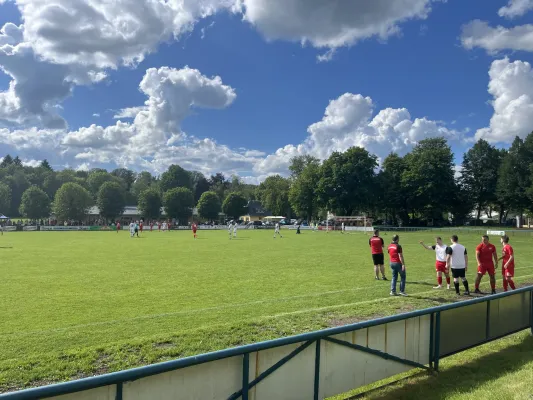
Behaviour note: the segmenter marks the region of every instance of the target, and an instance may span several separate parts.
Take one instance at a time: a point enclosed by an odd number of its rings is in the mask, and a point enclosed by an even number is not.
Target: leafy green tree
[[[105,182],[100,188],[97,195],[97,199],[96,203],[99,209],[101,216],[107,220],[113,220],[117,217],[123,214],[126,204],[124,188],[116,182]]]
[[[81,221],[86,217],[88,210],[94,203],[91,195],[85,188],[78,184],[71,182],[62,185],[56,194],[53,204],[53,212],[59,221],[73,220],[77,221]]]
[[[51,204],[50,199],[46,193],[41,189],[35,186],[32,186],[24,192],[21,199],[21,203],[19,209],[20,214],[27,218],[33,219],[46,218],[50,217],[50,208]]]
[[[131,190],[132,193],[137,199],[141,193],[153,187],[155,183],[155,179],[150,172],[144,171],[137,175],[136,179],[132,185]]]
[[[444,138],[433,138],[420,141],[410,154],[405,155],[406,169],[402,176],[402,184],[412,209],[419,212],[426,220],[443,221],[444,213],[450,211],[455,187],[453,156],[451,149]]]
[[[0,168],[5,168],[12,164],[13,163],[13,159],[9,154],[5,156],[0,164]]]
[[[372,208],[372,204],[377,186],[377,181],[375,178],[375,170],[378,165],[376,156],[372,155],[365,149],[358,147],[353,147],[342,153],[336,151],[326,160],[322,164],[320,181],[318,181],[317,190],[318,198],[321,205],[344,215],[351,215],[364,212]]]
[[[54,198],[57,191],[61,186],[61,183],[57,177],[55,173],[52,173],[45,177],[45,178],[42,185],[43,189],[51,200]]]
[[[136,179],[136,174],[132,171],[128,169],[124,168],[119,168],[112,171],[111,174],[112,175],[119,178],[124,182],[125,186],[125,190],[129,191],[131,188]]]
[[[1,183],[0,184],[0,214],[9,214],[10,208],[11,210],[11,204],[12,196],[11,189],[7,184]]]
[[[268,177],[261,183],[257,189],[257,196],[262,205],[269,210],[276,216],[289,216],[291,213],[289,198],[290,182],[289,180],[278,175]]]
[[[49,171],[53,171],[53,169],[49,163],[45,158],[40,164],[40,168],[42,168]]]
[[[242,215],[246,214],[248,201],[247,202],[246,198],[239,193],[230,193],[226,198],[223,203],[222,208],[223,212],[229,217],[237,221]]]
[[[501,162],[501,154],[495,147],[490,145],[487,141],[480,139],[473,147],[464,154],[461,175],[461,184],[467,195],[473,202],[477,212],[477,221],[480,218],[481,212],[484,208],[497,201],[497,190],[498,174]]]
[[[138,207],[141,213],[146,219],[150,220],[154,220],[159,218],[161,213],[162,202],[160,194],[158,190],[154,189],[148,189],[142,192],[141,192],[138,198]]]
[[[227,181],[225,176],[221,173],[216,173],[215,175],[211,176],[209,180],[210,186],[210,191],[214,192],[218,195],[220,202],[222,202],[229,188],[230,183]]]
[[[409,225],[410,219],[409,211],[407,201],[407,194],[402,183],[402,177],[407,167],[404,159],[395,153],[392,153],[383,160],[382,170],[378,177],[380,189],[378,189],[381,196],[377,198],[377,203],[387,216],[390,217],[394,225],[398,225],[400,221],[405,225]]]
[[[17,166],[22,166],[22,162],[19,157],[20,156],[16,156],[13,160],[13,164]]]
[[[171,189],[179,187],[184,187],[192,190],[192,182],[190,173],[178,165],[171,165],[166,172],[161,175],[160,186],[162,193],[169,191]]]
[[[310,165],[320,165],[320,160],[312,156],[308,155],[303,155],[301,156],[297,156],[292,158],[290,164],[289,169],[291,172],[291,177],[296,178],[302,174],[306,168]]]
[[[19,208],[24,191],[30,187],[31,185],[24,172],[22,169],[16,169],[13,173],[13,175],[9,176],[4,179],[4,182],[8,184],[11,190],[11,207],[9,211],[11,217],[18,215]]]
[[[309,221],[318,215],[318,208],[316,190],[316,185],[320,177],[320,164],[318,159],[311,157],[305,159],[303,167],[299,163],[303,160],[299,157],[292,160],[290,169],[293,173],[293,180],[289,192],[289,201],[292,208],[298,216],[306,217]]]
[[[202,194],[197,206],[200,217],[206,220],[213,221],[218,220],[219,215],[221,208],[219,197],[214,191],[209,191]]]
[[[96,169],[90,173],[87,179],[87,183],[90,191],[96,199],[101,186],[105,183],[113,180],[113,176],[106,171],[102,171],[98,169]]]
[[[203,193],[210,190],[210,186],[209,182],[201,172],[195,171],[190,171],[193,186],[194,198],[196,204]]]
[[[192,209],[194,206],[194,197],[192,191],[187,188],[182,187],[180,188],[174,188],[164,193],[163,200],[163,204],[167,217],[174,218],[181,222],[187,222],[189,217],[192,215]]]

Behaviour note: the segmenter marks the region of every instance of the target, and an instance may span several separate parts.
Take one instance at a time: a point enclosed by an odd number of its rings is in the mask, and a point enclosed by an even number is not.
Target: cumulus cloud
[[[509,3],[505,6],[499,9],[498,14],[502,17],[509,18],[509,19],[521,16],[527,13],[528,11],[533,10],[533,0],[509,0]]]
[[[244,11],[245,20],[252,24],[268,39],[272,40],[281,39],[310,44],[318,48],[327,48],[332,49],[345,46],[350,46],[361,40],[372,37],[384,39],[399,32],[399,24],[412,19],[425,19],[430,12],[432,0],[384,0],[362,1],[322,0],[241,0],[241,6]],[[320,60],[325,61],[333,55],[327,52]]]
[[[486,21],[474,20],[463,27],[462,31],[461,40],[463,46],[468,49],[472,49],[477,47],[482,48],[491,54],[504,50],[508,50],[533,51],[533,24],[522,25],[511,28],[506,28],[501,26],[491,27]]]
[[[256,164],[254,169],[256,173],[285,172],[289,165],[291,158],[300,155],[309,154],[322,159],[327,158],[333,151],[343,151],[353,146],[363,147],[383,160],[391,151],[403,154],[410,150],[417,142],[425,138],[443,136],[453,140],[462,138],[460,134],[443,126],[439,123],[425,118],[417,118],[413,119],[407,109],[403,108],[399,109],[386,108],[374,115],[374,105],[372,99],[358,94],[345,93],[338,98],[329,102],[322,119],[308,127],[309,136],[304,142],[298,145],[288,145],[279,149]]]
[[[490,121],[490,126],[476,131],[476,139],[482,138],[493,143],[510,143],[517,136],[524,137],[533,130],[533,71],[530,63],[519,60],[512,62],[507,58],[495,60],[490,67],[489,74],[490,79],[488,89],[489,93],[494,97],[491,103],[494,109],[494,113]]]

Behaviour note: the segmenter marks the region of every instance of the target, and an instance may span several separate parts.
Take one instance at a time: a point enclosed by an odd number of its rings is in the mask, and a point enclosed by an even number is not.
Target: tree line
[[[444,138],[433,138],[420,141],[410,152],[403,156],[392,153],[379,164],[376,156],[359,147],[353,147],[343,152],[335,152],[323,161],[308,155],[296,157],[291,160],[288,178],[279,175],[269,176],[258,186],[243,183],[237,175],[227,179],[221,172],[208,177],[197,171],[188,171],[177,165],[172,165],[158,177],[146,171],[138,173],[121,167],[110,172],[97,168],[87,171],[76,171],[69,169],[54,171],[46,159],[37,167],[24,166],[18,157],[5,156],[0,164],[0,212],[12,217],[22,216],[33,219],[46,218],[52,213],[60,220],[83,220],[90,206],[97,205],[103,219],[113,220],[122,214],[126,205],[137,205],[145,219],[157,220],[163,207],[167,217],[186,222],[195,206],[202,220],[217,220],[221,211],[235,220],[246,213],[246,206],[250,200],[257,200],[275,215],[313,220],[326,218],[328,211],[341,215],[368,215],[394,225],[465,224],[474,209],[478,220],[483,212],[490,217],[497,212],[501,224],[510,211],[520,215],[533,212],[533,132],[524,139],[516,138],[509,149],[500,149],[480,139],[463,156],[460,175],[456,176],[453,151]]]

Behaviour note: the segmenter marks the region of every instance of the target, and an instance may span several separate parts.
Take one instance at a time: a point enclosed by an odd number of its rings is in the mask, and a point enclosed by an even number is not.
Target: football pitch
[[[139,238],[130,238],[129,232],[34,232],[8,233],[0,237],[0,392],[108,372],[323,328],[461,300],[453,290],[435,290],[435,254],[420,247],[419,239],[431,245],[438,232],[400,233],[407,267],[407,298],[389,297],[390,282],[375,281],[367,237],[364,233],[315,232],[304,231],[298,236],[294,231],[282,230],[284,238],[272,239],[273,231],[239,230],[237,240],[229,240],[227,231],[199,231],[199,239],[194,241],[190,231],[146,232]],[[533,283],[533,238],[526,236],[510,237],[517,258],[515,282],[519,285]],[[475,247],[480,241],[479,235],[459,234],[460,242],[467,247],[470,257],[468,276],[472,289],[475,275]],[[513,343],[529,353],[529,373],[533,379],[533,343],[525,333],[512,336]],[[484,277],[481,290],[488,291],[488,278]],[[401,398],[401,388],[397,388],[392,398]],[[382,235],[387,245],[392,235],[388,233]],[[501,276],[497,274],[497,288],[501,290]],[[499,238],[493,237],[493,243],[500,249]],[[502,343],[484,346],[489,351]],[[448,244],[449,232],[441,234]],[[416,398],[416,391],[411,393],[405,398]],[[443,363],[444,372],[449,364]]]

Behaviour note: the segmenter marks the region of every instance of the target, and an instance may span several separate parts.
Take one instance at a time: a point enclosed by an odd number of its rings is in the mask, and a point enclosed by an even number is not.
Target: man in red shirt
[[[143,221],[141,220],[139,224],[140,233],[142,234],[143,230]]]
[[[503,246],[502,257],[498,260],[503,260],[502,267],[503,283],[504,291],[507,292],[508,290],[508,286],[510,286],[512,290],[515,290],[515,285],[513,280],[515,264],[514,251],[509,242],[509,236],[505,235],[501,237],[501,242]]]
[[[195,240],[197,237],[197,227],[196,223],[193,222],[192,226],[193,236]]]
[[[478,274],[475,283],[475,292],[473,293],[481,294],[479,287],[482,277],[487,273],[489,274],[492,294],[496,294],[495,269],[498,265],[498,261],[496,247],[489,242],[489,238],[487,235],[483,235],[481,243],[476,247],[476,257],[478,265]]]
[[[398,274],[399,274],[401,279],[400,286],[400,295],[407,296],[405,292],[406,278],[406,270],[402,247],[399,244],[399,235],[394,235],[392,239],[394,241],[388,246],[388,251],[390,258],[390,265],[392,272],[391,289],[390,296],[396,296],[396,286]]]
[[[384,252],[383,254],[384,243],[383,239],[379,235],[379,230],[375,228],[374,235],[369,240],[369,245],[371,249],[372,257],[374,265],[375,277],[376,280],[379,280],[379,273],[381,270],[382,279],[387,280],[385,275],[384,260]]]

